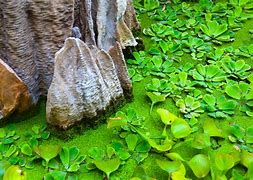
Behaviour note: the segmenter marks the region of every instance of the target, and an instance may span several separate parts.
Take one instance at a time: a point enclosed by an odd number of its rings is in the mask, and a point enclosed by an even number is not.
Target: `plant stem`
[[[156,104],[152,102],[150,110],[150,115],[153,110],[154,104]]]

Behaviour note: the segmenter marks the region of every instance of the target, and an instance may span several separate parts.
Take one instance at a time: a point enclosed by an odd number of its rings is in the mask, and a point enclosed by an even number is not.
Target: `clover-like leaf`
[[[146,94],[150,99],[152,103],[151,102],[150,113],[151,113],[155,104],[159,102],[164,102],[166,99],[166,95],[164,95],[157,93],[147,92]]]
[[[115,158],[113,159],[107,160],[103,160],[97,161],[99,160],[94,160],[93,162],[96,166],[99,169],[105,173],[108,179],[109,179],[110,174],[118,169],[121,163],[120,159],[119,158]]]

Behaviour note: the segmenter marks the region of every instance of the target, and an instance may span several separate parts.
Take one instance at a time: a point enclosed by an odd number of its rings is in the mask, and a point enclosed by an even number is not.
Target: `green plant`
[[[227,100],[225,96],[220,96],[216,98],[215,96],[207,94],[203,98],[202,108],[206,111],[207,111],[209,116],[216,118],[227,118],[229,114],[230,115],[233,115],[236,107],[237,107],[237,105],[236,101],[232,100]]]
[[[60,152],[61,150],[61,146],[57,145],[39,145],[41,146],[36,146],[34,147],[34,151],[35,151],[37,155],[44,159],[46,163],[45,166],[47,172],[48,170],[49,161],[56,157]]]
[[[94,163],[98,169],[99,169],[105,173],[106,173],[107,179],[109,179],[110,174],[118,169],[121,163],[120,159],[119,158],[116,158],[108,160],[100,161],[95,160]]]
[[[80,156],[80,150],[76,147],[66,148],[68,147],[63,147],[60,153],[60,159],[64,167],[67,172],[75,172],[79,170],[81,162],[82,164],[85,159],[85,156]]]
[[[239,7],[243,8],[244,11],[248,12],[252,12],[253,8],[253,2],[250,0],[229,0],[229,2],[232,6],[236,7],[241,6]]]
[[[128,71],[129,77],[131,78],[132,82],[138,82],[142,80],[143,78],[143,76],[139,74],[138,74],[134,68],[129,68]]]
[[[206,54],[211,50],[211,46],[207,43],[205,43],[202,39],[198,38],[189,37],[187,40],[183,41],[186,47],[184,50],[185,52],[190,53],[193,59],[196,60],[200,60],[204,59]]]
[[[148,83],[145,88],[148,91],[163,93],[166,93],[167,94],[171,92],[172,91],[172,87],[170,83],[169,84],[168,80],[164,79],[153,78],[151,81],[151,83]]]
[[[178,95],[180,94],[181,96],[182,92],[182,91],[189,92],[195,89],[193,86],[195,85],[195,82],[193,82],[190,80],[189,79],[188,73],[184,72],[178,72],[180,73],[176,73],[170,74],[170,80],[171,84],[170,87],[173,87],[173,92],[175,92],[171,94],[175,94]]]
[[[146,94],[149,98],[151,100],[150,115],[153,109],[154,105],[160,102],[164,102],[166,99],[167,95],[163,95],[159,93],[146,92]]]
[[[240,111],[244,112],[249,116],[253,116],[252,108],[253,106],[253,90],[252,86],[253,84],[249,84],[245,82],[241,81],[239,83],[235,83],[227,85],[225,89],[226,94],[231,97],[239,101],[239,107]]]
[[[210,170],[210,161],[208,157],[206,155],[202,154],[198,154],[196,155],[189,161],[189,165],[196,177],[201,178],[206,177]]]
[[[181,112],[183,113],[185,117],[190,119],[191,118],[195,117],[199,117],[201,113],[205,112],[201,109],[201,105],[200,101],[196,100],[194,97],[188,96],[184,99],[180,99],[176,101],[176,106],[178,106],[179,107]]]
[[[234,53],[235,53],[235,55],[244,57],[245,58],[249,58],[253,59],[253,44],[250,44],[252,45],[240,47],[239,49],[236,49]]]
[[[200,25],[201,32],[202,31],[205,35],[203,36],[205,40],[213,40],[211,41],[217,44],[222,44],[222,42],[229,42],[234,41],[234,35],[232,32],[228,32],[228,26],[226,22],[224,22],[221,24],[214,20],[213,21],[209,20],[204,24]]]
[[[46,129],[47,127],[46,125],[40,126],[42,127],[34,125],[32,128],[32,131],[26,133],[25,136],[29,139],[29,143],[32,147],[37,146],[39,145],[39,141],[43,140],[47,140],[50,136],[50,131],[49,133]]]
[[[225,72],[228,76],[229,77],[237,79],[239,78],[243,80],[247,78],[250,74],[250,72],[251,66],[247,64],[246,64],[244,60],[240,60],[236,61],[232,61],[222,62],[222,68],[223,68]]]
[[[217,65],[206,65],[198,64],[196,67],[196,69],[190,71],[190,73],[197,84],[206,88],[208,88],[207,90],[211,92],[213,88],[217,88],[222,85],[226,78],[224,71],[220,69]]]

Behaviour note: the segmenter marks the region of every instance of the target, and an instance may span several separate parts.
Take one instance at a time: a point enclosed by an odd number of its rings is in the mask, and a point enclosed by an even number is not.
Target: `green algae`
[[[140,82],[133,83],[133,102],[127,104],[120,109],[125,111],[128,107],[136,110],[138,115],[144,117],[145,119],[144,125],[153,136],[157,136],[161,135],[161,130],[163,126],[156,111],[157,108],[164,108],[175,114],[180,116],[179,110],[175,105],[172,99],[167,99],[164,103],[158,104],[150,115],[149,112],[150,102],[146,95],[145,86],[151,79],[149,76]],[[103,148],[110,143],[112,139],[118,139],[118,136],[113,134],[112,130],[107,129],[106,124],[102,123],[92,128],[84,129],[80,129],[81,132],[68,140],[60,139],[55,136],[51,136],[49,140],[45,141],[46,144],[59,144],[63,146],[77,146],[80,150],[80,154],[86,154],[91,147],[99,147]],[[35,125],[42,126],[45,122],[45,100],[42,100],[39,105],[38,112],[35,116],[12,124],[16,127],[16,130],[21,137]],[[145,168],[149,176],[162,180],[168,179],[167,174],[156,165],[155,160],[161,156],[155,153],[151,153],[151,155],[140,165]],[[236,39],[233,43],[224,44],[223,47],[231,45],[236,48],[242,46],[248,45],[253,42],[249,35],[249,29],[252,29],[253,20],[245,22],[242,29],[236,33]],[[226,130],[230,123],[235,123],[245,128],[253,125],[253,119],[237,112],[237,114],[228,120],[215,120],[219,128]],[[129,159],[124,166],[121,166],[119,170],[112,174],[112,179],[115,177],[121,177],[121,179],[129,179],[136,168],[137,164],[134,160]],[[188,160],[192,158],[195,155],[202,152],[202,150],[197,151],[186,144],[174,149],[173,151],[178,152],[184,158]],[[45,171],[43,167],[38,162],[33,170],[27,170],[28,178],[32,180],[42,179]],[[89,172],[83,172],[79,174],[80,179],[91,180],[98,179],[102,179],[103,177],[102,173],[98,170],[93,170]],[[143,14],[139,16],[142,28],[150,26],[154,21],[149,18],[147,14]],[[140,36],[144,39],[145,49],[149,49],[152,44],[152,40],[145,36]],[[203,122],[208,119],[213,119],[206,114],[202,114],[199,119],[199,126],[202,126]],[[190,58],[184,56],[181,61],[181,65],[187,62]],[[186,166],[187,172],[190,177],[194,177],[193,173]],[[247,63],[253,67],[253,63],[252,60],[246,59]],[[62,133],[56,131],[53,133]],[[22,137],[21,142],[25,140]],[[210,177],[206,177],[205,179],[210,179]]]

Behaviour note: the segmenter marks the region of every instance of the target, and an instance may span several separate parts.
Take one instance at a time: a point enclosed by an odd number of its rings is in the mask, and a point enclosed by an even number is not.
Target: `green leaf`
[[[162,121],[165,125],[170,125],[174,120],[178,119],[178,117],[171,113],[167,110],[165,109],[159,108],[158,107],[157,112],[160,116]]]
[[[107,128],[108,128],[111,129],[109,128],[119,127],[127,125],[127,123],[126,119],[123,119],[120,117],[116,118],[110,118],[108,122],[107,123]]]
[[[159,152],[165,152],[170,150],[174,144],[175,143],[171,140],[167,138],[163,141],[163,143],[161,144],[157,144],[153,139],[149,139],[148,141],[151,147],[158,151]]]
[[[184,166],[182,162],[178,171],[177,169],[177,171],[172,173],[171,175],[171,179],[174,180],[189,180],[189,179],[185,177],[186,171],[185,167]]]
[[[65,180],[67,175],[67,173],[62,171],[54,170],[56,171],[53,171],[49,173],[44,176],[44,180]]]
[[[191,133],[191,129],[188,123],[184,120],[180,118],[179,118],[174,121],[173,122],[171,126],[171,131],[174,137],[177,138],[182,138],[186,137]]]
[[[0,138],[4,138],[6,136],[6,132],[5,132],[4,128],[0,128]]]
[[[46,145],[35,146],[34,149],[35,152],[47,162],[48,162],[52,159],[56,157],[60,152],[61,150],[61,146],[59,145],[50,145],[46,144]]]
[[[24,171],[20,169],[20,167],[15,165],[15,166],[13,165],[9,167],[6,171],[3,177],[3,180],[26,180],[27,176],[25,171],[24,173]]]
[[[28,156],[32,156],[33,152],[32,148],[29,146],[31,145],[25,144],[23,146],[22,144],[21,151],[22,153]]]
[[[90,157],[96,160],[103,160],[105,156],[105,153],[103,149],[96,147],[91,147],[93,148],[89,149],[88,154]]]
[[[138,136],[134,134],[129,134],[129,136],[128,134],[126,138],[125,138],[128,148],[130,151],[134,151],[135,148],[137,144],[138,138]]]
[[[166,100],[166,96],[161,94],[149,92],[146,92],[146,94],[150,99],[152,103],[151,105],[150,112],[151,113],[153,109],[153,107],[156,103],[160,102],[164,102]]]
[[[169,44],[168,43],[164,41],[160,41],[159,44],[159,45],[161,48],[164,54],[165,53],[169,50]]]
[[[214,96],[207,94],[203,97],[203,99],[209,106],[214,107],[216,103],[216,100]]]
[[[206,119],[203,126],[204,132],[210,136],[211,137],[223,137],[221,129],[217,128],[217,127],[214,120],[212,119]]]
[[[67,169],[68,169],[70,164],[70,160],[69,149],[67,147],[63,147],[60,153],[60,159],[62,163],[66,170]]]
[[[169,153],[167,153],[164,155],[174,161],[183,161],[184,162],[185,161],[181,156],[180,154],[173,152]]]
[[[244,138],[245,130],[241,127],[238,125],[231,125],[230,129],[229,129],[231,134],[235,136],[238,140],[242,140]]]
[[[246,134],[246,138],[245,136],[246,142],[247,143],[248,143],[252,144],[253,142],[253,127],[249,127],[248,129],[247,127]]]
[[[161,160],[157,159],[156,161],[159,167],[165,171],[169,173],[172,173],[178,171],[181,165],[181,162],[179,161],[175,161]]]
[[[225,172],[232,168],[235,165],[234,161],[233,156],[229,155],[230,154],[220,153],[216,153],[215,156],[215,164],[220,170]]]
[[[113,159],[112,159],[104,161],[99,161],[95,160],[93,161],[97,168],[106,173],[108,180],[110,175],[110,174],[118,169],[121,163],[120,159],[119,158],[115,158]]]
[[[226,86],[225,91],[227,94],[229,96],[235,99],[239,100],[241,97],[241,90],[238,85],[233,85],[229,86]]]
[[[241,164],[245,166],[247,168],[249,168],[250,164],[252,164],[253,162],[253,153],[251,153],[245,150],[242,150],[241,155]]]
[[[136,147],[135,151],[140,153],[144,153],[149,152],[151,148],[150,144],[146,141],[143,141],[139,143]]]
[[[203,149],[208,147],[211,146],[210,137],[208,134],[202,133],[196,133],[198,134],[194,134],[193,141],[192,139],[191,146],[194,148],[199,149]]]
[[[208,175],[208,174],[210,170],[210,162],[207,156],[203,154],[199,154],[195,155],[189,162],[189,165],[196,177],[201,178],[203,178]]]

